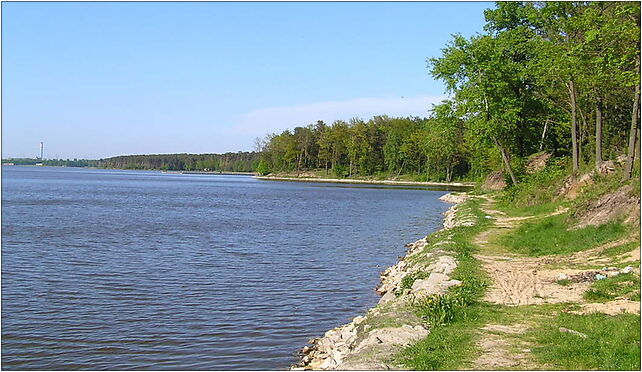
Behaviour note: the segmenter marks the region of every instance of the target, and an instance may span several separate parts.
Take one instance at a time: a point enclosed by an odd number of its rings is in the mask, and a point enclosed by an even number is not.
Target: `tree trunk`
[[[429,175],[429,156],[426,156],[426,181],[428,181]]]
[[[493,139],[496,145],[500,150],[505,167],[515,187],[518,183],[511,166],[510,161],[506,152],[505,149],[495,137],[493,137]]]
[[[638,113],[640,102],[640,85],[639,83],[635,85],[635,89],[631,119],[630,132],[629,142],[627,156],[627,161],[625,170],[624,179],[627,180],[631,178],[636,151],[637,145],[636,140],[638,136],[639,127],[638,124]],[[639,55],[638,57],[638,72],[639,70]]]
[[[349,172],[349,177],[353,176],[352,175],[352,172],[353,162],[352,158],[350,159]]]
[[[602,113],[602,101],[599,97],[595,109],[596,120],[595,145],[595,161],[596,169],[600,170],[599,169],[603,160],[602,155],[602,126],[603,122]]]
[[[572,147],[572,153],[573,173],[577,173],[579,170],[579,162],[578,139],[577,110],[576,93],[574,83],[571,79],[567,85],[569,95],[571,110],[571,125]]]
[[[396,177],[399,177],[404,167],[405,163],[405,158],[402,162],[401,168],[399,170],[399,172],[398,172]]]
[[[581,162],[582,156],[583,146],[585,143],[588,136],[587,131],[588,133],[588,126],[586,118],[582,110],[581,105],[577,105],[577,111],[581,120],[581,124],[578,125],[578,156],[579,162]]]
[[[539,151],[542,151],[543,149],[544,141],[547,130],[549,119],[546,119],[545,124],[541,138],[540,146],[539,147]]]

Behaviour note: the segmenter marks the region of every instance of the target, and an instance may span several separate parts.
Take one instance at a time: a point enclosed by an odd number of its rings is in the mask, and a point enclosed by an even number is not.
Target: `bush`
[[[518,206],[527,206],[549,202],[554,198],[567,173],[566,171],[568,158],[551,158],[543,169],[532,174],[524,174],[521,178],[518,185],[510,187],[506,191],[503,197],[503,201]]]
[[[261,160],[257,166],[256,170],[259,175],[266,175],[272,172],[269,164],[266,161],[262,160]]]

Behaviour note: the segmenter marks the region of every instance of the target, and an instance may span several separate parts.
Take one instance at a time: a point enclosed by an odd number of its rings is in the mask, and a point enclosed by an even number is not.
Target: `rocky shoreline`
[[[406,245],[407,251],[397,264],[385,270],[381,275],[381,281],[376,290],[382,296],[378,304],[372,308],[363,316],[357,316],[349,323],[328,331],[321,337],[313,339],[300,351],[301,361],[290,370],[343,370],[404,369],[393,361],[393,356],[404,347],[426,337],[430,332],[423,321],[416,316],[411,308],[413,302],[422,297],[435,294],[444,294],[450,287],[462,284],[456,280],[451,280],[449,276],[458,265],[451,251],[445,249],[451,242],[447,230],[460,225],[471,225],[473,220],[459,211],[460,204],[469,198],[465,193],[449,193],[439,199],[454,204],[445,214],[444,226],[438,234],[420,239]],[[413,275],[417,276],[410,286],[403,279]],[[419,273],[425,274],[420,278]]]

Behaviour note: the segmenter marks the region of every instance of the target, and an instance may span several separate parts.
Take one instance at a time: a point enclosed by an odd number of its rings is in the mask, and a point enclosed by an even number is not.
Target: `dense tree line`
[[[627,154],[627,178],[631,173],[639,144],[640,108],[640,2],[501,2],[484,13],[486,23],[483,31],[469,38],[456,34],[442,50],[442,56],[427,60],[431,75],[445,83],[450,98],[433,107],[429,118],[391,118],[383,116],[364,120],[337,121],[328,126],[322,122],[267,136],[259,145],[262,155],[259,169],[261,173],[322,168],[340,177],[360,175],[414,173],[426,179],[450,180],[463,177],[475,177],[502,165],[512,184],[518,184],[524,158],[541,150],[572,158],[572,171],[577,172],[582,164],[594,163],[598,167],[604,160]]]
[[[198,171],[248,172],[254,171],[258,165],[259,159],[259,154],[254,152],[243,152],[231,153],[221,154],[167,154],[118,156],[100,160],[100,165],[107,168],[130,169],[155,170]]]
[[[41,164],[45,166],[55,166],[78,167],[96,167],[100,166],[100,160],[76,159],[49,159],[45,160],[34,158],[10,158],[8,159],[2,159],[3,163],[12,163],[16,165],[32,165]]]
[[[324,169],[326,173],[340,177],[349,177],[360,175],[414,173],[422,179],[440,177],[451,181],[455,174],[463,174],[469,171],[468,152],[463,141],[463,121],[453,115],[446,105],[435,111],[432,117],[428,118],[411,117],[407,118],[392,118],[385,116],[378,116],[366,121],[354,118],[348,122],[339,120],[329,125],[321,121],[305,127],[298,127],[291,131],[287,130],[278,135],[269,135],[262,145],[262,160],[258,170],[261,174],[273,171],[298,171],[314,168]]]

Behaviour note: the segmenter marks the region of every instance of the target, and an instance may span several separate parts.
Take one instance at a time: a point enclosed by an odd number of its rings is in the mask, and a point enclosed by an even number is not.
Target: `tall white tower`
[[[42,142],[40,142],[40,154],[39,159],[42,160],[43,160],[43,155],[44,143]]]

